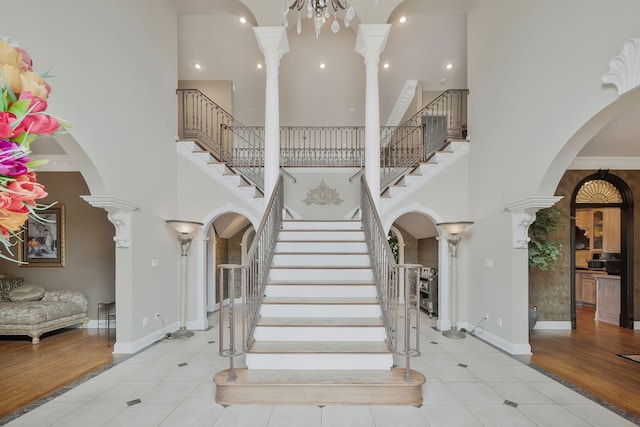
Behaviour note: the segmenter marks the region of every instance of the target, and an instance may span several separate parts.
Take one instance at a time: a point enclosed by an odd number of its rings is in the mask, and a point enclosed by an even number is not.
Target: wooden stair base
[[[229,369],[218,372],[213,379],[216,386],[216,401],[224,406],[236,404],[303,405],[389,405],[420,406],[422,402],[421,386],[427,381],[422,373],[410,369],[412,381],[408,382],[404,380],[406,370],[402,368],[395,368],[388,370],[316,370],[310,371],[288,370],[268,370],[239,368],[234,370],[237,377],[236,381],[228,381]]]

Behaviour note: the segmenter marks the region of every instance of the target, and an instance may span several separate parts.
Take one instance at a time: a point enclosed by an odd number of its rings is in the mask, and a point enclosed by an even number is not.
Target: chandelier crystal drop
[[[298,14],[296,28],[299,35],[301,32],[301,12],[305,4],[307,5],[307,10],[306,17],[314,20],[316,38],[318,38],[323,24],[333,15],[333,21],[331,25],[331,30],[335,33],[339,32],[340,26],[338,19],[338,13],[345,11],[343,20],[345,27],[349,27],[351,21],[355,16],[355,12],[353,8],[347,4],[346,0],[295,0],[290,4],[288,0],[284,2],[283,13],[283,26],[288,27],[288,21],[287,16],[289,11],[297,10]],[[376,4],[379,1],[375,0]]]

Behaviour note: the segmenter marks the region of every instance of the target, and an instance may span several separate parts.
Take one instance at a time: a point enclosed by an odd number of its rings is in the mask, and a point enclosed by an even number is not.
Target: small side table
[[[115,302],[102,302],[98,304],[98,334],[100,330],[100,323],[101,319],[100,314],[102,311],[104,314],[104,319],[106,323],[107,337],[107,346],[110,347],[110,337],[111,321],[116,319],[116,315],[114,311],[115,306]]]

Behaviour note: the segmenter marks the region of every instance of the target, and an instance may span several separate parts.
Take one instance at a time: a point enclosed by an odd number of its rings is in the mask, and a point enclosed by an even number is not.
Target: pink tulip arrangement
[[[49,208],[36,202],[48,195],[42,184],[37,182],[35,168],[47,161],[34,161],[29,158],[31,144],[37,137],[56,133],[64,123],[46,112],[48,97],[51,91],[43,76],[33,71],[31,58],[28,53],[9,37],[0,37],[0,244],[0,257],[8,260],[15,261],[10,248],[15,244],[26,221],[30,217],[40,220],[36,211]]]

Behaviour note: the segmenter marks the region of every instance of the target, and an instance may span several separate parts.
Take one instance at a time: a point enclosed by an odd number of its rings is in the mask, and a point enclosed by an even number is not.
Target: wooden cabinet
[[[578,270],[576,273],[576,278],[575,282],[576,286],[576,304],[595,306],[597,297],[596,286],[596,277],[607,275],[605,271],[591,270]]]
[[[575,223],[578,228],[584,232],[584,238],[578,243],[576,240],[576,250],[588,250],[589,254],[586,258],[591,260],[598,257],[593,254],[606,253],[619,253],[621,250],[621,213],[620,208],[599,208],[597,209],[582,209],[576,210],[576,216]],[[580,256],[576,255],[577,266],[583,267],[582,262],[585,257],[585,253],[581,253]]]
[[[603,209],[603,252],[614,253],[619,253],[621,250],[621,212],[619,208]]]

